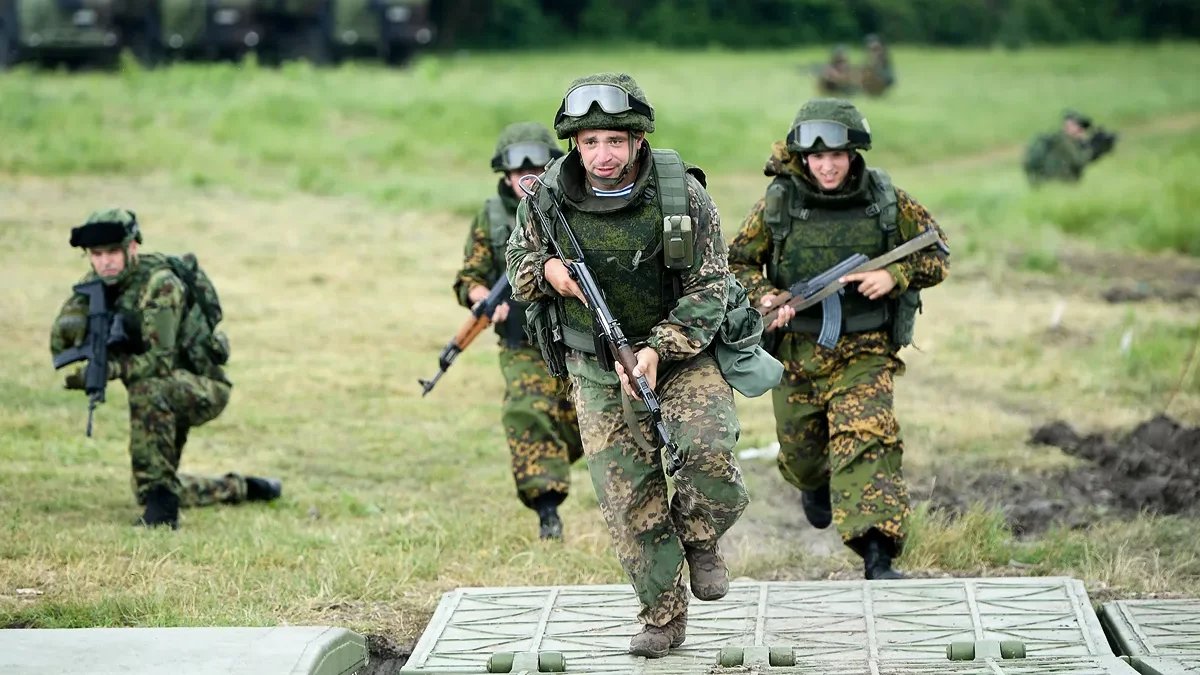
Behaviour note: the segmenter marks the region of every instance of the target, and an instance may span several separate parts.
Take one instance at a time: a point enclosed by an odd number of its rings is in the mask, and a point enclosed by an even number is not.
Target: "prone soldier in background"
[[[224,334],[215,327],[221,312],[214,287],[190,254],[179,257],[139,252],[142,236],[135,213],[124,208],[94,211],[83,225],[71,229],[70,245],[85,249],[92,268],[64,304],[52,326],[50,346],[57,368],[84,358],[90,361],[65,377],[67,389],[86,389],[94,401],[103,399],[104,380],[120,379],[127,388],[130,411],[130,449],[133,490],[144,512],[134,525],[178,527],[179,507],[274,500],[281,495],[282,481],[230,473],[219,477],[198,477],[177,472],[190,429],[218,417],[229,400],[231,385],[222,367],[230,354]],[[101,326],[110,327],[106,340],[89,342],[89,333]],[[105,372],[90,375],[100,363]]]
[[[512,472],[520,501],[538,514],[540,539],[561,539],[563,527],[557,508],[567,497],[570,485],[570,466],[584,454],[574,407],[560,381],[549,374],[538,349],[530,344],[525,334],[525,303],[510,300],[498,306],[491,318],[500,338],[500,365],[506,384],[502,413],[502,420],[511,456]],[[517,182],[526,175],[540,176],[551,159],[564,155],[550,131],[537,122],[509,124],[499,136],[491,162],[492,170],[503,173],[497,185],[497,194],[489,198],[471,224],[465,247],[463,265],[453,285],[460,304],[469,308],[484,300],[494,285],[506,274],[505,249],[515,221],[518,204],[524,195]]]
[[[1034,138],[1026,150],[1023,167],[1031,185],[1036,186],[1046,181],[1078,182],[1081,178],[1085,167],[1113,150],[1118,135],[1093,124],[1092,120],[1087,116],[1072,110],[1064,112],[1062,128],[1055,132],[1041,134]]]

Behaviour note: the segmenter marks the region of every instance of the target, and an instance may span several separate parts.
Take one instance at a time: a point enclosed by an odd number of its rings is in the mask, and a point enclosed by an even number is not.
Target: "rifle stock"
[[[419,378],[418,382],[422,387],[422,396],[427,395],[434,387],[440,378],[452,364],[457,356],[469,346],[492,322],[491,318],[497,308],[511,297],[511,287],[506,276],[502,276],[493,286],[488,295],[471,309],[471,314],[443,349],[438,360],[440,370],[430,379]]]

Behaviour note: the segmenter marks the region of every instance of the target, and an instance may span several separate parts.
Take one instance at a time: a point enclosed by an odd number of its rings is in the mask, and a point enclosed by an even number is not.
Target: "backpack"
[[[1026,173],[1036,174],[1039,173],[1044,165],[1045,160],[1052,150],[1054,139],[1054,134],[1044,133],[1036,136],[1026,150],[1023,162],[1023,167]]]
[[[169,268],[185,285],[185,304],[178,337],[182,355],[195,374],[206,375],[228,362],[230,351],[228,339],[224,332],[217,328],[223,316],[218,294],[210,279],[200,266],[194,254],[188,253],[179,256],[167,255],[166,261]]]

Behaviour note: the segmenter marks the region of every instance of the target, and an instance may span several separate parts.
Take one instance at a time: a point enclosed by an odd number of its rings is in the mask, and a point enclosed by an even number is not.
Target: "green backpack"
[[[185,283],[185,305],[179,333],[179,345],[185,359],[196,374],[206,375],[228,362],[230,351],[228,339],[224,332],[217,328],[223,316],[218,294],[210,279],[200,266],[194,254],[188,253],[179,256],[166,256],[167,263],[172,272]]]

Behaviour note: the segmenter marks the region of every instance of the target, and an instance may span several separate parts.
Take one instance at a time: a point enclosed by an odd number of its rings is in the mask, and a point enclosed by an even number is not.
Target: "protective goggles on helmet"
[[[851,144],[865,145],[870,143],[870,133],[850,128],[841,123],[829,120],[813,120],[802,122],[791,129],[787,137],[787,147],[803,150],[811,150],[819,139],[827,149],[839,149]]]
[[[595,104],[605,113],[617,114],[633,110],[653,120],[653,109],[646,103],[628,94],[624,89],[615,85],[599,83],[581,85],[569,91],[563,100],[555,117],[555,125],[559,123],[563,117],[581,117],[587,114]]]
[[[494,170],[512,170],[530,167],[545,167],[555,155],[553,149],[545,144],[533,142],[521,142],[506,146],[493,158],[492,165]]]

